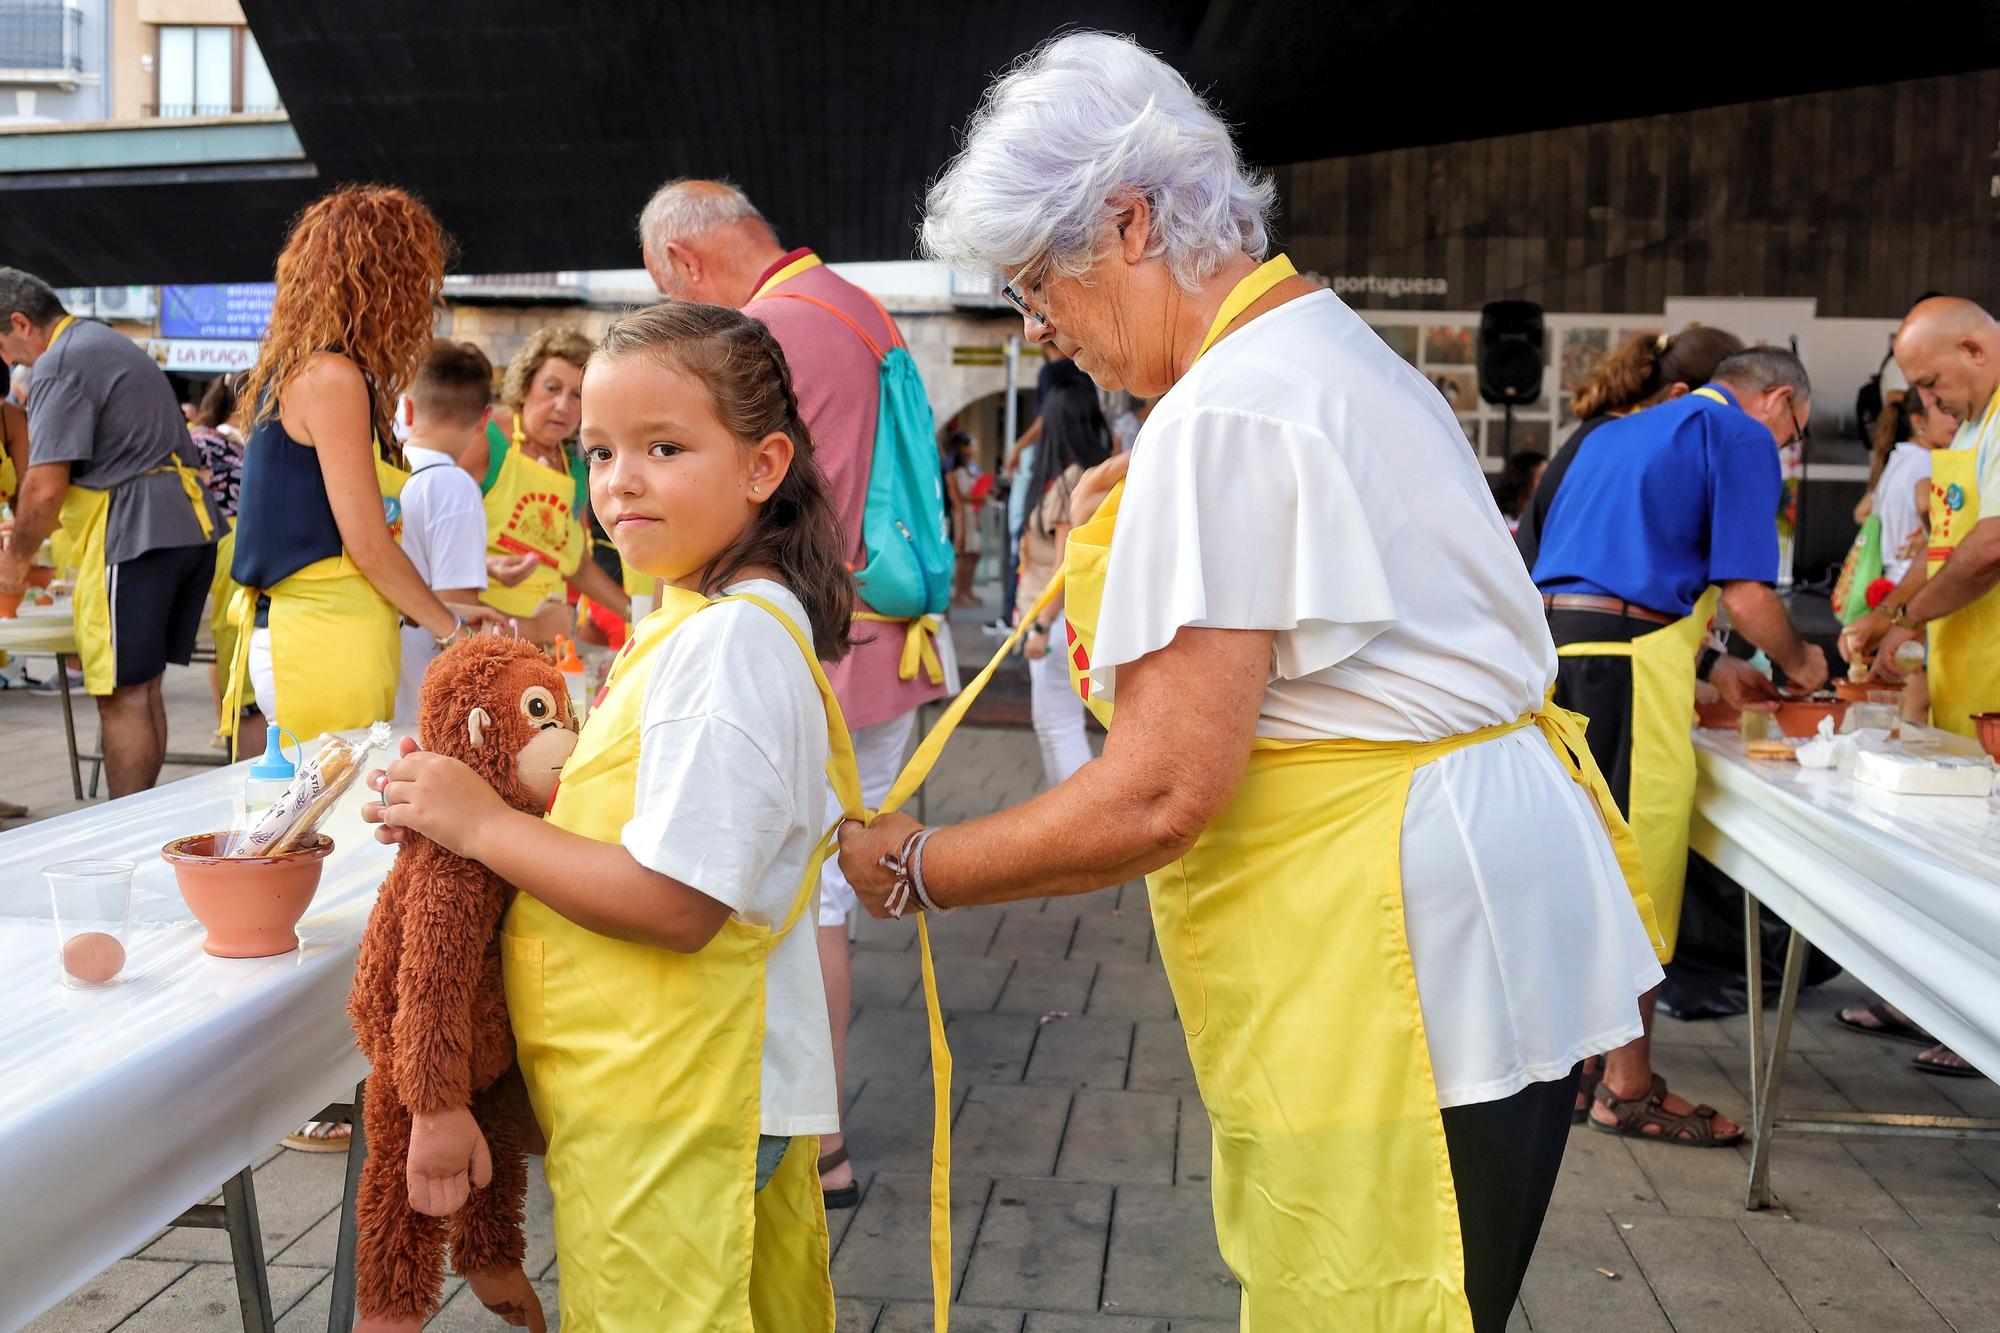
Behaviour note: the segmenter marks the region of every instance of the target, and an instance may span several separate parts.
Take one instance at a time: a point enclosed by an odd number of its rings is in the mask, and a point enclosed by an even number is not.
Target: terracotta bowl
[[[1698,727],[1707,730],[1738,730],[1741,722],[1740,709],[1724,700],[1717,700],[1713,702],[1697,702],[1695,706]]]
[[[1858,682],[1846,679],[1838,679],[1833,686],[1838,699],[1848,702],[1868,702],[1871,694],[1877,692],[1901,692],[1907,683],[1901,680],[1893,681],[1867,680]]]
[[[54,580],[55,571],[52,567],[42,566],[30,567],[26,577],[27,586],[39,588],[48,588]]]
[[[23,591],[13,593],[0,593],[0,619],[14,618],[24,597]]]
[[[331,838],[317,834],[305,848],[278,856],[223,858],[216,855],[217,844],[226,834],[210,833],[181,838],[167,844],[160,854],[173,868],[182,895],[190,910],[207,929],[204,951],[219,957],[248,958],[281,955],[299,947],[294,929],[315,896],[326,856],[334,849]]]
[[[2000,712],[1983,712],[1972,716],[1978,740],[1989,756],[2000,761]]]
[[[1776,722],[1783,734],[1796,738],[1810,738],[1816,735],[1820,720],[1831,715],[1837,729],[1849,705],[1847,701],[1836,699],[1788,699],[1781,703],[1775,715]]]

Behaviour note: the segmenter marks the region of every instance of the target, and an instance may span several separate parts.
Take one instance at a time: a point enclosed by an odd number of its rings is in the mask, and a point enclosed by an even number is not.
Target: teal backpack
[[[849,315],[828,303],[802,293],[772,292],[768,298],[804,300],[837,317],[859,336],[881,366],[878,418],[862,522],[863,562],[853,574],[860,597],[878,614],[903,619],[944,613],[949,606],[955,557],[946,535],[942,477],[933,418],[917,368],[887,311],[875,303],[892,342],[886,351]]]

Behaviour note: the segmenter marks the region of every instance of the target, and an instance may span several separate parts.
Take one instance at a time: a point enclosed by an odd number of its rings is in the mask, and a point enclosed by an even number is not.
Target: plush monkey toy
[[[414,834],[403,844],[381,890],[360,946],[349,1010],[360,1048],[371,1063],[364,1113],[367,1153],[357,1198],[357,1303],[361,1330],[416,1330],[439,1306],[447,1239],[453,1267],[508,1325],[545,1329],[541,1305],[523,1269],[526,1165],[518,1102],[501,1080],[515,1059],[503,988],[498,927],[513,890],[484,866]],[[477,772],[514,808],[540,815],[550,804],[560,769],[578,739],[563,676],[538,649],[519,639],[483,636],[461,642],[441,654],[428,670],[421,689],[418,731],[423,749],[457,758]],[[474,1144],[469,1198],[446,1218],[434,1182],[409,1167],[414,1139],[419,1156],[433,1143]]]

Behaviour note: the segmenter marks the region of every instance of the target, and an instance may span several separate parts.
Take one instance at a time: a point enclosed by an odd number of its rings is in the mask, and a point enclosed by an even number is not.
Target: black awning
[[[908,258],[922,192],[994,71],[1068,23],[1132,32],[1188,72],[1238,128],[1250,156],[1269,164],[1724,104],[2000,65],[2000,6],[1955,0],[1925,8],[1921,32],[1900,32],[1877,17],[1862,29],[1820,5],[1768,5],[1710,17],[1646,6],[1393,0],[1348,4],[1263,0],[1021,0],[960,5],[924,0],[808,5],[761,0],[695,5],[645,0],[422,0],[245,0],[244,8],[318,178],[0,191],[0,254],[66,283],[249,279],[268,275],[285,216],[331,182],[382,180],[417,190],[458,238],[463,272],[636,266],[635,215],[657,182],[678,175],[724,175],[740,183],[792,243],[811,243],[835,259]],[[1939,126],[1939,133],[1992,135],[1994,126]]]

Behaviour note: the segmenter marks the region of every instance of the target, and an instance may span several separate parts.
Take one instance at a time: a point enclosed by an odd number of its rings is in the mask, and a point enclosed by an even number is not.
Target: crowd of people
[[[1553,458],[1518,454],[1491,488],[1448,403],[1347,306],[1271,251],[1272,189],[1183,76],[1128,40],[1084,32],[1056,39],[995,82],[924,204],[923,248],[960,269],[995,275],[1045,359],[1030,427],[1008,447],[1001,653],[1024,649],[1046,790],[1025,804],[940,828],[880,808],[904,765],[919,708],[947,693],[948,602],[968,606],[994,480],[963,433],[905,479],[951,568],[908,608],[870,550],[902,337],[891,315],[719,180],[668,181],[639,217],[639,255],[664,300],[590,338],[567,326],[535,332],[500,376],[478,348],[432,335],[448,240],[422,202],[389,186],[336,189],[301,214],[278,261],[270,328],[251,371],[216,383],[187,422],[161,373],[129,339],[72,316],[39,278],[0,269],[0,352],[32,372],[25,410],[0,404],[12,503],[0,592],[19,589],[46,538],[63,536],[85,688],[98,705],[113,797],[152,785],[166,749],[163,668],[188,661],[206,608],[216,646],[217,737],[255,754],[266,722],[306,736],[416,717],[425,665],[456,640],[496,626],[543,644],[574,635],[618,652],[545,819],[507,807],[468,767],[409,743],[368,785],[383,841],[423,835],[514,885],[499,949],[534,1134],[546,1144],[567,1327],[831,1327],[824,1212],[860,1198],[842,1133],[851,920],[1082,893],[1146,875],[1162,959],[1215,1138],[1214,1223],[1250,1329],[1506,1327],[1574,1124],[1680,1147],[1733,1145],[1742,1128],[1670,1090],[1649,1059],[1656,1001],[1684,925],[1697,680],[1746,710],[1775,707],[1779,685],[1709,635],[1717,614],[1797,691],[1823,686],[1830,666],[1778,597],[1779,452],[1807,434],[1813,390],[1798,357],[1706,327],[1632,338],[1603,361],[1571,404],[1580,424]],[[1840,639],[1844,655],[1887,679],[1900,644],[1928,630],[1928,715],[1961,732],[1980,699],[2000,698],[2000,521],[1979,522],[1981,493],[2000,493],[2000,326],[1971,302],[1931,297],[1909,313],[1894,347],[1910,388],[1888,417],[1869,480],[1890,585]],[[462,1105],[410,1105],[410,1204],[362,1224],[360,1265],[376,1273],[476,1185],[484,1140]],[[414,1329],[438,1307],[434,1282],[363,1283],[361,1328]],[[516,1255],[470,1276],[480,1297],[530,1322]],[[1903,1014],[1875,1005],[1842,1016],[1857,1029],[1921,1037]],[[295,1145],[339,1149],[345,1126],[310,1124]],[[1132,410],[1107,421],[1100,390],[1131,394]]]

